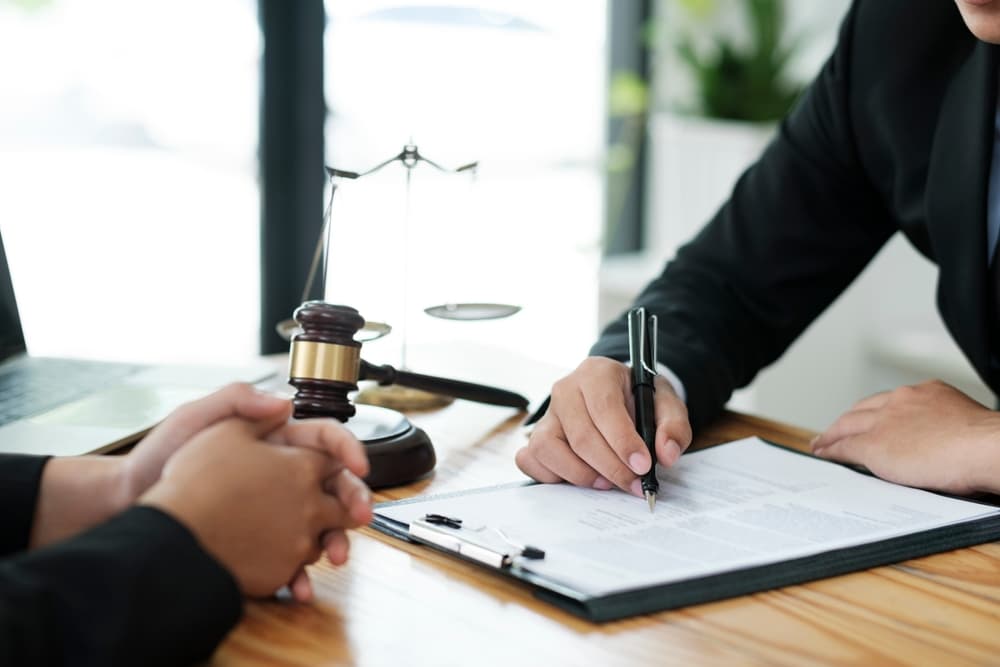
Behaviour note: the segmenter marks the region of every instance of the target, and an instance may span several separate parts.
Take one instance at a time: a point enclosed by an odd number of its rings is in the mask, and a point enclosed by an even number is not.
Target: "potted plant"
[[[657,60],[659,73],[653,87],[659,100],[649,119],[651,148],[650,173],[652,185],[647,203],[650,245],[659,255],[669,255],[715,213],[744,169],[757,158],[773,134],[777,123],[789,110],[804,88],[789,70],[802,38],[788,35],[784,0],[666,0],[657,43],[662,48]]]
[[[782,118],[792,106],[802,91],[802,84],[792,80],[788,72],[790,62],[797,49],[798,39],[786,39],[784,0],[740,0],[738,8],[745,18],[746,38],[742,39],[724,32],[706,34],[710,46],[699,48],[691,32],[676,35],[676,51],[681,61],[694,77],[697,114],[709,118],[764,123],[772,123]],[[718,3],[701,0],[678,0],[677,7],[696,17],[707,19],[718,10]]]

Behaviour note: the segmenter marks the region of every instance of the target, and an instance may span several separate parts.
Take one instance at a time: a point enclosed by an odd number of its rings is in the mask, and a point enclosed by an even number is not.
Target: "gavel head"
[[[354,340],[355,333],[364,326],[365,320],[355,308],[318,301],[307,301],[294,312],[294,318],[302,330],[291,339],[289,383],[297,389],[293,402],[295,418],[330,417],[345,422],[357,412],[348,399],[348,393],[356,390],[360,364],[361,342]]]

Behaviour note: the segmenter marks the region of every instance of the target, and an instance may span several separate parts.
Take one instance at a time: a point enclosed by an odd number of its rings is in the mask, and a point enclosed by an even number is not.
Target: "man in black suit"
[[[941,268],[936,299],[945,324],[979,375],[996,392],[1000,391],[1000,261],[993,258],[1000,221],[1000,151],[996,150],[1000,0],[856,0],[844,21],[834,53],[758,161],[738,181],[727,204],[636,299],[659,318],[659,362],[670,380],[658,377],[656,451],[658,463],[670,467],[691,441],[692,431],[717,415],[735,388],[746,386],[760,369],[773,362],[849,284],[895,232]],[[935,381],[901,388],[861,400],[812,443],[817,455],[863,464],[880,476],[901,483],[960,493],[1000,489],[1000,416],[946,384]],[[628,358],[624,317],[606,328],[587,360],[553,387],[550,406],[516,459],[521,470],[542,482],[563,481],[603,489],[615,486],[642,496],[638,476],[649,469],[651,460],[631,421],[631,394],[627,369],[620,361]]]
[[[0,504],[4,513],[0,535],[0,665],[186,665],[206,658],[240,617],[243,596],[265,597],[287,584],[294,599],[310,600],[311,586],[303,568],[325,552],[334,565],[346,562],[348,545],[345,530],[369,522],[371,515],[370,495],[362,480],[369,468],[362,446],[345,428],[329,419],[289,423],[291,402],[256,392],[248,385],[232,385],[204,399],[177,409],[126,456],[65,457],[0,456]]]

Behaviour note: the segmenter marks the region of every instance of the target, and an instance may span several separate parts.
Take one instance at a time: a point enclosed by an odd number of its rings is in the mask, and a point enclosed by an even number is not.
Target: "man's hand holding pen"
[[[575,485],[603,489],[617,487],[639,497],[644,497],[640,476],[650,471],[651,458],[646,444],[638,434],[634,420],[635,409],[630,368],[624,363],[604,357],[588,357],[572,372],[554,385],[548,410],[535,426],[525,447],[518,451],[515,462],[524,473],[540,482],[551,483],[566,481]],[[664,467],[671,467],[690,443],[692,436],[686,407],[663,376],[657,374],[654,378],[655,448],[657,462]]]

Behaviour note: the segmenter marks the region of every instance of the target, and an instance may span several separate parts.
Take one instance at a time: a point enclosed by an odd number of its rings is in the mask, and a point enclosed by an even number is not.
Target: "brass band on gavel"
[[[337,382],[356,383],[360,366],[360,348],[336,344],[297,340],[292,342],[290,356],[290,377],[333,381]]]
[[[293,401],[295,418],[330,417],[346,422],[357,411],[348,399],[348,393],[357,390],[361,344],[352,337],[364,324],[364,318],[354,308],[317,301],[302,303],[293,316],[303,330],[292,338],[289,367],[289,382],[297,391]]]

